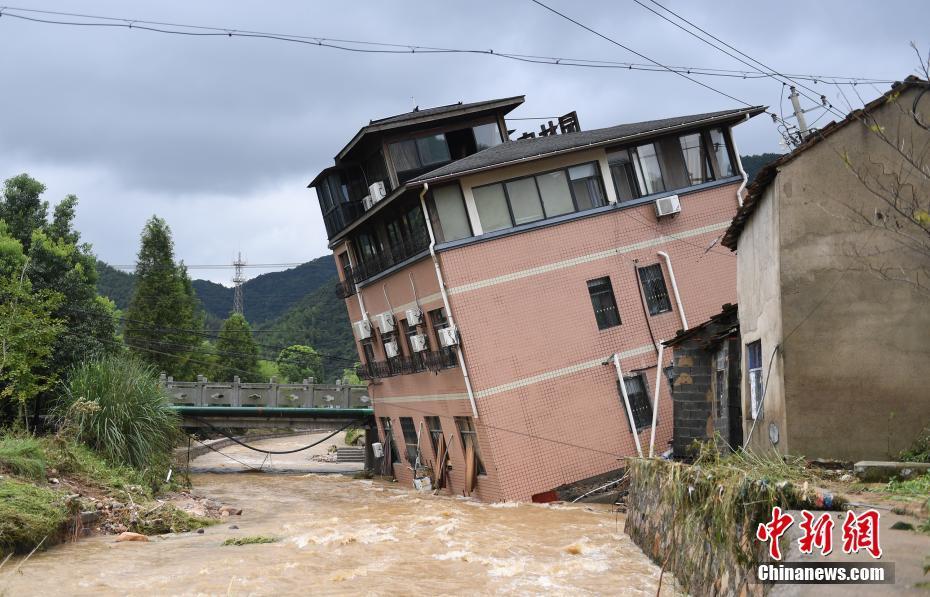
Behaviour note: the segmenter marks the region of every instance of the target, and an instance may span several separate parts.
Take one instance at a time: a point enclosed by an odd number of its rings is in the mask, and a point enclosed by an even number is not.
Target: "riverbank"
[[[194,530],[213,524],[220,519],[219,505],[182,490],[176,483],[164,483],[149,473],[126,467],[112,466],[86,447],[54,437],[4,436],[0,438],[0,555],[23,553],[92,535],[134,532],[146,535]]]

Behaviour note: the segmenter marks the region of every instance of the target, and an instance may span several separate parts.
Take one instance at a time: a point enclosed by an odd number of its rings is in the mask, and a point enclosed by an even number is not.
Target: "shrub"
[[[904,451],[899,454],[899,460],[906,462],[915,462],[930,463],[930,427],[927,427],[912,445],[910,449]]]
[[[63,432],[92,448],[113,464],[130,466],[141,470],[165,465],[180,435],[179,420],[171,408],[167,393],[160,385],[155,369],[133,357],[125,355],[112,355],[83,363],[73,369],[62,394],[53,411]]]
[[[46,466],[46,460],[40,441],[30,436],[19,437],[11,435],[0,437],[0,468],[4,469],[15,475],[40,480],[44,478]]]

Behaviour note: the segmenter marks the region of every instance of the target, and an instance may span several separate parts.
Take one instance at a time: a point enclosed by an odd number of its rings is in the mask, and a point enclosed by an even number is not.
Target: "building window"
[[[714,379],[715,389],[715,411],[714,415],[716,419],[720,419],[725,415],[724,408],[726,396],[726,355],[726,344],[721,344],[716,353],[715,358],[715,375]]]
[[[747,356],[749,376],[749,387],[751,411],[751,415],[753,419],[757,418],[761,411],[763,394],[764,390],[762,372],[762,362],[761,341],[759,340],[747,344]]]
[[[370,364],[374,362],[375,358],[372,339],[368,338],[360,341],[361,346],[365,364]]]
[[[649,143],[630,150],[640,190],[645,195],[649,195],[667,190],[665,184],[655,144]]]
[[[429,312],[430,320],[435,337],[436,344],[439,348],[440,364],[440,368],[451,368],[457,366],[457,356],[454,346],[449,346],[443,347],[440,341],[440,330],[445,329],[450,327],[449,322],[446,316],[444,309],[440,308]]]
[[[488,233],[569,213],[586,210],[607,205],[597,162],[592,162],[559,170],[473,188],[472,192],[483,232]]]
[[[463,448],[463,452],[467,453],[467,449],[471,446],[475,455],[477,475],[482,475],[487,474],[482,461],[476,430],[473,421],[472,417],[455,417],[454,419],[459,433]]]
[[[473,127],[476,147],[477,151],[479,151],[501,144],[502,140],[499,128],[496,123],[488,123]]]
[[[435,188],[432,192],[434,206],[439,225],[437,231],[437,236],[444,242],[457,240],[471,236],[472,232],[464,202],[461,190],[458,184],[451,184]]]
[[[390,450],[391,463],[399,463],[400,461],[398,450],[394,440],[391,419],[388,417],[382,417],[380,418],[383,431],[383,442],[386,449]]]
[[[414,351],[413,340],[411,339],[419,333],[417,327],[409,325],[406,319],[400,320],[399,324],[405,339],[407,352],[410,356],[410,361],[413,372],[421,371],[425,369],[425,364],[422,357],[423,352],[418,352]],[[428,344],[428,336],[427,341]]]
[[[434,454],[438,457],[439,448],[443,439],[443,433],[440,418],[436,416],[426,416],[425,418],[427,429],[428,429]]]
[[[684,163],[688,173],[690,185],[696,185],[713,180],[713,176],[710,164],[710,160],[701,133],[695,133],[679,137],[679,141],[684,160]]]
[[[402,354],[401,345],[398,340],[396,332],[387,332],[381,334],[382,345],[390,374],[397,374],[401,373],[401,368]],[[396,347],[396,354],[392,357],[388,351],[390,346]]]
[[[716,128],[710,130],[709,134],[712,146],[712,149],[716,159],[718,171],[720,177],[729,177],[735,175],[735,171],[731,160],[727,142],[727,137],[722,129]]]
[[[655,264],[637,269],[643,293],[648,307],[650,315],[655,315],[665,312],[671,311],[671,306],[669,297],[662,270],[660,264]]]
[[[633,418],[630,427],[635,426],[635,430],[638,431],[651,425],[653,412],[652,406],[649,400],[644,376],[639,374],[634,376],[625,378],[624,382],[629,403]]]
[[[594,311],[598,329],[601,330],[620,325],[621,321],[609,277],[605,277],[587,281],[587,286]]]
[[[400,417],[399,419],[405,443],[405,450],[407,461],[411,466],[416,467],[419,463],[418,437],[416,428],[412,418],[408,417]]]

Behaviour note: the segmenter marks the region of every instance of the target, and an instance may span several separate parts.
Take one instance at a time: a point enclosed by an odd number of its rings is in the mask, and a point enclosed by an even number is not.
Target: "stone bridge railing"
[[[296,384],[277,383],[273,377],[268,383],[241,383],[238,376],[231,382],[213,382],[200,375],[196,381],[177,381],[162,373],[160,381],[167,390],[174,406],[221,407],[307,408],[373,408],[367,386],[362,385],[328,384],[318,384],[311,378]]]

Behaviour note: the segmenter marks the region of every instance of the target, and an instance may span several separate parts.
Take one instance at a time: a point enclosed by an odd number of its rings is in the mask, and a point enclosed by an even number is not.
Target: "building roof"
[[[807,137],[807,139],[792,151],[766,164],[756,175],[753,180],[747,187],[747,195],[722,238],[721,244],[735,251],[737,247],[738,239],[747,222],[759,205],[765,190],[774,179],[782,166],[792,161],[842,128],[888,102],[891,95],[901,93],[914,86],[928,84],[916,76],[909,76],[902,82],[895,82],[889,91],[870,102],[860,109],[852,111],[841,122],[832,121]]]
[[[621,142],[639,137],[702,124],[738,120],[746,115],[754,116],[765,110],[763,106],[735,109],[620,125],[605,128],[511,141],[486,149],[422,175],[407,184],[426,182],[455,177],[469,173],[503,166],[518,162],[544,158],[554,154]]]
[[[370,121],[369,125],[363,126],[342,150],[336,156],[337,161],[343,159],[348,152],[365,136],[371,133],[419,124],[440,118],[446,118],[478,112],[504,109],[506,114],[526,101],[524,95],[515,96],[469,103],[459,103],[423,109],[416,108],[409,112]]]
[[[727,336],[739,326],[737,315],[738,311],[737,305],[727,303],[722,306],[721,312],[712,316],[706,321],[687,330],[679,330],[675,336],[669,340],[662,343],[671,347],[679,345],[685,341],[694,338],[704,335],[708,329],[715,325],[724,325],[724,330],[718,330],[712,338],[708,338],[709,341],[723,336]]]

